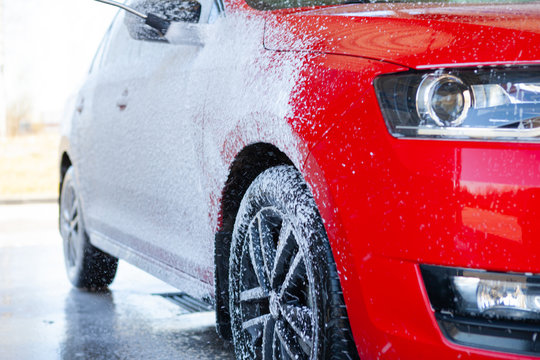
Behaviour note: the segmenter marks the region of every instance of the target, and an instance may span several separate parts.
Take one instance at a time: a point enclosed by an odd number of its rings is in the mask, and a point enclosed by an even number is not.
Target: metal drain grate
[[[172,293],[158,294],[154,294],[162,297],[168,300],[181,307],[187,311],[191,313],[201,312],[212,311],[214,310],[213,306],[207,302],[200,300],[190,296],[185,293],[181,292],[179,293]]]

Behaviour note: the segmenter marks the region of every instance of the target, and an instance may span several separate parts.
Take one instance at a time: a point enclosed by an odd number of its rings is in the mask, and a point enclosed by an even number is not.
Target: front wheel
[[[67,274],[70,281],[75,287],[91,290],[98,290],[107,287],[113,280],[117,269],[118,259],[101,251],[92,245],[85,230],[78,193],[73,176],[73,169],[71,166],[67,171],[64,177],[60,194],[60,232],[63,239],[63,244],[65,265]]]
[[[231,247],[229,286],[231,327],[237,359],[354,359],[358,357],[352,338],[335,265],[323,224],[310,191],[297,170],[290,166],[279,166],[265,171],[255,179],[245,194],[236,218]]]

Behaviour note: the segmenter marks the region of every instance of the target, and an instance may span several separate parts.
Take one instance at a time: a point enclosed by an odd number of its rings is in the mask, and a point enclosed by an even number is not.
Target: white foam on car
[[[212,287],[214,235],[218,225],[219,203],[233,157],[245,146],[259,142],[271,143],[286,153],[297,167],[301,166],[305,153],[286,120],[292,116],[291,99],[307,54],[266,51],[263,46],[264,21],[229,13],[211,25],[174,26],[169,34],[171,42],[176,41],[177,45],[134,40],[128,36],[122,20],[113,27],[113,35],[101,69],[90,77],[81,94],[85,94],[85,111],[74,116],[71,140],[89,227],[97,229],[102,221],[115,228],[115,236],[130,247],[135,243],[133,239],[146,241],[138,251],[154,257],[159,246],[159,260],[173,268],[180,269],[207,282],[209,291]],[[169,269],[148,263],[144,269],[183,289],[187,286],[171,276]],[[196,29],[204,46],[198,44],[181,44],[187,28]],[[128,106],[120,112],[114,103],[121,94]],[[129,249],[124,249],[123,256],[135,263]]]

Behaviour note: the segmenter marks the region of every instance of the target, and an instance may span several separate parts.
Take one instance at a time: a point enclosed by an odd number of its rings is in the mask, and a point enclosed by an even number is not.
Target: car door
[[[116,244],[125,251],[124,258],[129,260],[132,253],[156,260],[163,266],[177,269],[211,283],[212,248],[201,251],[199,239],[212,237],[211,231],[200,225],[207,222],[208,212],[202,186],[202,123],[205,99],[203,95],[206,85],[199,82],[193,67],[202,48],[199,42],[188,39],[171,44],[145,33],[148,29],[134,22],[132,15],[121,12],[113,24],[110,42],[93,96],[91,123],[85,129],[80,170],[87,226],[96,237],[102,237]],[[149,11],[165,16],[175,1],[142,1]],[[207,19],[210,8],[203,5],[200,19]]]

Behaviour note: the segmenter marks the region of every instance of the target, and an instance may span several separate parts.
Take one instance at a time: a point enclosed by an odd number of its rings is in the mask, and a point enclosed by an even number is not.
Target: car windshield
[[[348,4],[359,3],[395,3],[436,4],[476,4],[480,3],[501,4],[524,3],[534,3],[539,1],[537,0],[440,0],[436,1],[430,0],[386,0],[382,1],[358,0],[247,0],[248,4],[252,7],[259,10],[270,10],[290,8],[296,8],[318,6],[324,6]]]

